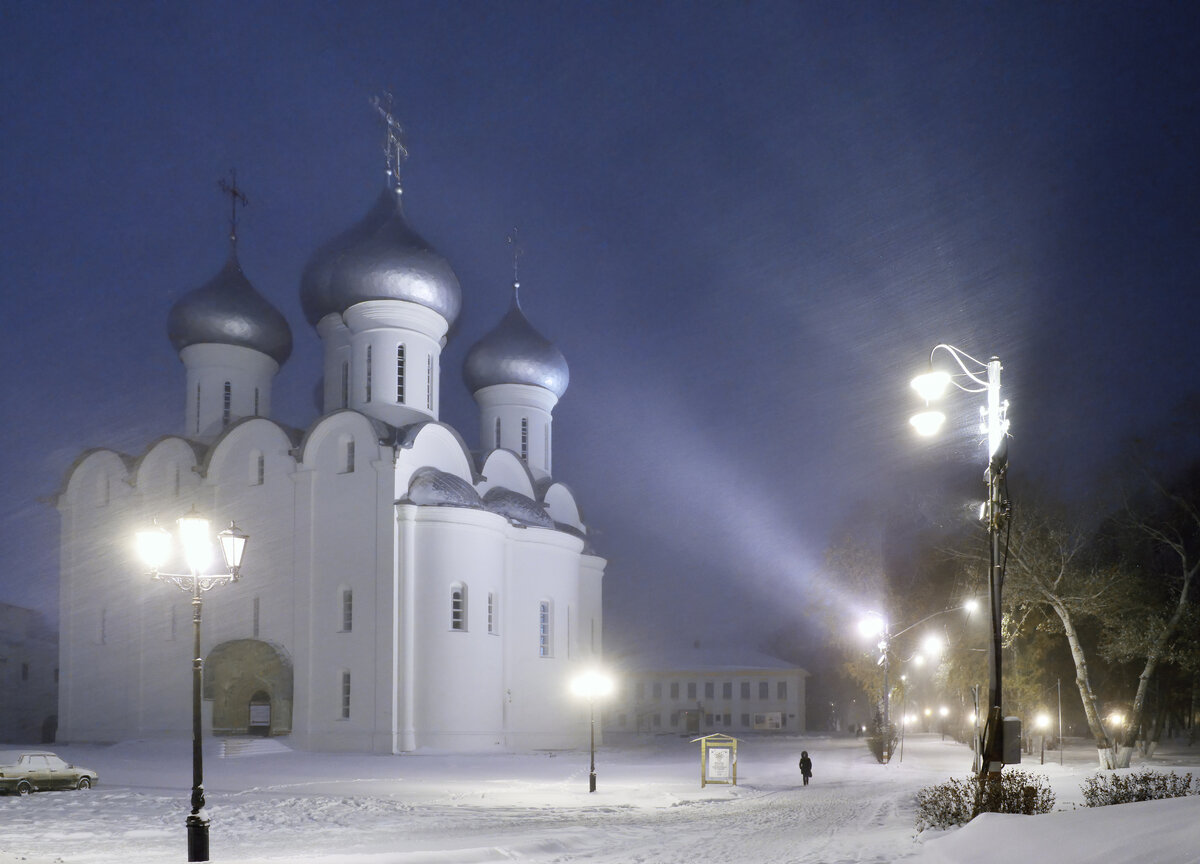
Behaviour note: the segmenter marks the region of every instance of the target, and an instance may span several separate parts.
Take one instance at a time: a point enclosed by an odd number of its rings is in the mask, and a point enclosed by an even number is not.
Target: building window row
[[[770,700],[770,681],[759,681],[756,691],[752,688],[752,682],[742,680],[738,689],[740,700],[752,700],[752,693],[756,692],[758,700]],[[788,684],[786,680],[777,680],[775,691],[775,699],[785,701],[788,697]],[[703,692],[704,698],[711,700],[717,698],[717,682],[705,681]],[[721,682],[720,698],[724,700],[733,700],[734,682]],[[673,681],[668,684],[669,699],[678,701],[681,691],[681,681]],[[652,682],[649,690],[652,700],[662,700],[663,682]],[[697,682],[689,681],[686,685],[686,700],[697,700],[698,689]],[[635,686],[635,696],[637,700],[644,700],[647,692],[646,681],[636,681]]]

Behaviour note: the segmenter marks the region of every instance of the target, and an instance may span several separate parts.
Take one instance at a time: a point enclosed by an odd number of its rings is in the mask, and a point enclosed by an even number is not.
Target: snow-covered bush
[[[916,826],[918,832],[931,828],[943,829],[964,824],[983,812],[995,812],[1031,815],[1049,812],[1055,804],[1055,795],[1043,776],[1015,770],[1002,772],[1000,779],[982,779],[975,777],[963,779],[951,779],[943,783],[921,789],[916,796],[917,811]]]
[[[1097,774],[1087,778],[1082,785],[1085,806],[1094,807],[1142,801],[1181,797],[1191,794],[1200,794],[1200,787],[1194,786],[1191,773],[1180,775],[1173,772],[1146,771],[1125,773]]]

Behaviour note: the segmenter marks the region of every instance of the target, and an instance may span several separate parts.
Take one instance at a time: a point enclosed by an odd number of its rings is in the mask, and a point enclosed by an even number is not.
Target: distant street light
[[[989,655],[989,702],[984,731],[980,775],[998,773],[1004,763],[1003,719],[1002,715],[1001,598],[1003,575],[1003,559],[1000,553],[1001,529],[1009,514],[1005,478],[1008,465],[1007,444],[1007,403],[1000,400],[1000,375],[1002,367],[999,358],[993,356],[987,363],[977,360],[954,346],[942,343],[935,346],[930,353],[930,372],[913,378],[912,385],[927,403],[941,397],[950,383],[967,393],[987,393],[987,407],[981,410],[983,417],[982,431],[986,432],[988,441],[988,465],[985,477],[988,490],[988,499],[983,510],[989,537],[989,613],[991,628],[991,649]],[[935,411],[925,411],[909,420],[921,435],[936,434],[945,416]],[[948,353],[961,370],[962,375],[952,376],[948,373],[932,369],[933,358],[940,349]],[[955,377],[965,377],[969,383],[960,383]]]
[[[188,837],[188,862],[209,861],[209,820],[204,812],[201,706],[202,677],[201,630],[202,592],[239,579],[241,562],[248,536],[231,523],[229,528],[219,533],[217,538],[227,570],[220,574],[203,574],[213,560],[209,521],[193,508],[189,513],[177,520],[179,544],[188,570],[187,574],[167,573],[160,569],[170,561],[175,543],[171,534],[156,524],[151,528],[137,533],[138,550],[153,579],[166,582],[192,594],[194,643],[193,662],[193,783],[191,797],[192,810],[186,821]]]
[[[586,699],[589,704],[590,726],[590,751],[591,755],[589,779],[589,793],[596,792],[595,743],[595,716],[594,711],[595,701],[610,696],[614,689],[614,683],[611,677],[598,670],[588,670],[577,676],[571,683],[571,691],[578,697]]]
[[[882,637],[876,648],[881,652],[876,664],[882,667],[883,674],[882,735],[882,763],[887,764],[890,759],[890,696],[889,675],[891,660],[891,645],[893,640],[934,618],[947,613],[966,609],[969,615],[977,606],[975,600],[968,600],[960,605],[932,613],[894,633],[890,629],[890,625],[885,616],[877,612],[868,612],[858,623],[858,630],[864,638]],[[943,644],[940,638],[935,635],[926,637],[925,644],[935,656],[941,652]],[[918,653],[909,658],[918,666],[924,663],[924,657]]]
[[[1041,757],[1040,761],[1044,766],[1045,742],[1046,730],[1051,726],[1051,718],[1045,713],[1040,713],[1035,719],[1035,727],[1040,731],[1041,745]]]

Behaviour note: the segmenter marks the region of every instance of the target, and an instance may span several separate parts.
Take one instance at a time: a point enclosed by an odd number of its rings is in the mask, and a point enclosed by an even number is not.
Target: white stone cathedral
[[[186,370],[182,431],[162,436],[137,456],[99,448],[78,457],[56,502],[61,515],[59,742],[110,741],[187,733],[191,722],[192,615],[190,594],[149,578],[133,550],[134,532],[154,520],[166,526],[195,507],[220,528],[233,521],[250,536],[240,581],[203,594],[203,715],[206,734],[286,736],[299,749],[389,752],[572,747],[586,742],[586,711],[569,695],[571,677],[600,658],[603,559],[594,554],[573,493],[552,476],[552,411],[568,384],[563,354],[529,325],[518,302],[516,282],[510,312],[468,354],[463,375],[481,410],[481,455],[473,456],[456,430],[438,420],[442,347],[462,304],[460,285],[448,262],[414,232],[403,213],[397,170],[388,170],[391,180],[365,218],[312,254],[301,281],[302,308],[323,342],[323,413],[308,429],[295,429],[271,417],[271,382],[293,347],[287,320],[250,285],[237,260],[235,229],[228,262],[212,280],[181,298],[170,311],[167,330]]]

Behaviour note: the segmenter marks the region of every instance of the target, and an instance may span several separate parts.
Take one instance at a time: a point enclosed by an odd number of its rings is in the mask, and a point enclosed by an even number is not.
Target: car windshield
[[[0,750],[0,765],[7,766],[12,766],[17,764],[22,754],[22,751],[8,750]]]

